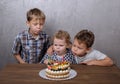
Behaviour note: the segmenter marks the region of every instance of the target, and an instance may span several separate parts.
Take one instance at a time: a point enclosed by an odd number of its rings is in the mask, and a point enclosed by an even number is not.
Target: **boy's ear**
[[[72,46],[72,44],[68,44],[67,47],[67,48],[71,48]]]
[[[91,49],[91,47],[87,49],[87,52],[88,54]]]

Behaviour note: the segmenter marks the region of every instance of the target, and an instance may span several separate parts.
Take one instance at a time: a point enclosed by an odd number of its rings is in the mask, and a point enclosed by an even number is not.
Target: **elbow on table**
[[[110,59],[109,61],[108,59],[107,66],[111,66],[115,64],[114,63],[113,60]]]

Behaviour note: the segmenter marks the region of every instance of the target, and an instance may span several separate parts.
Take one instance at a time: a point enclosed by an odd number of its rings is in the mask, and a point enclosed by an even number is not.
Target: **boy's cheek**
[[[72,53],[74,53],[73,48],[71,48]]]
[[[78,55],[74,52],[71,53],[75,56],[76,56]]]

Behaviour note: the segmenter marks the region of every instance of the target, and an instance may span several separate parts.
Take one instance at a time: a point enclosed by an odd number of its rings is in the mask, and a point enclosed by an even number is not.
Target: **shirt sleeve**
[[[68,52],[65,58],[66,58],[66,61],[67,59],[70,63],[75,64],[76,64],[76,61],[74,56],[71,51],[72,50],[68,50]]]
[[[72,54],[72,64],[77,64],[77,63],[74,56]]]
[[[18,54],[20,54],[21,47],[22,47],[20,38],[18,37],[20,36],[16,36],[16,37],[13,44],[12,53],[13,55]]]
[[[40,62],[40,63],[44,63],[45,60],[49,58],[49,55],[47,54],[45,54],[41,61]]]
[[[105,59],[106,55],[101,52],[97,50],[93,50],[85,56],[78,59],[82,60],[80,61],[83,62],[92,60],[96,60],[94,59],[99,60]]]
[[[101,60],[105,58],[107,56],[101,52],[96,50],[95,55],[95,56],[97,60]]]

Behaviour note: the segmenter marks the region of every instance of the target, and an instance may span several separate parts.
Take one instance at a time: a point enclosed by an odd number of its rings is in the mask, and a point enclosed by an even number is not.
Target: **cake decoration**
[[[45,69],[46,75],[47,77],[52,78],[58,79],[65,78],[69,77],[70,73],[70,63],[66,61],[60,61],[62,62],[57,61],[49,60],[46,70]]]

